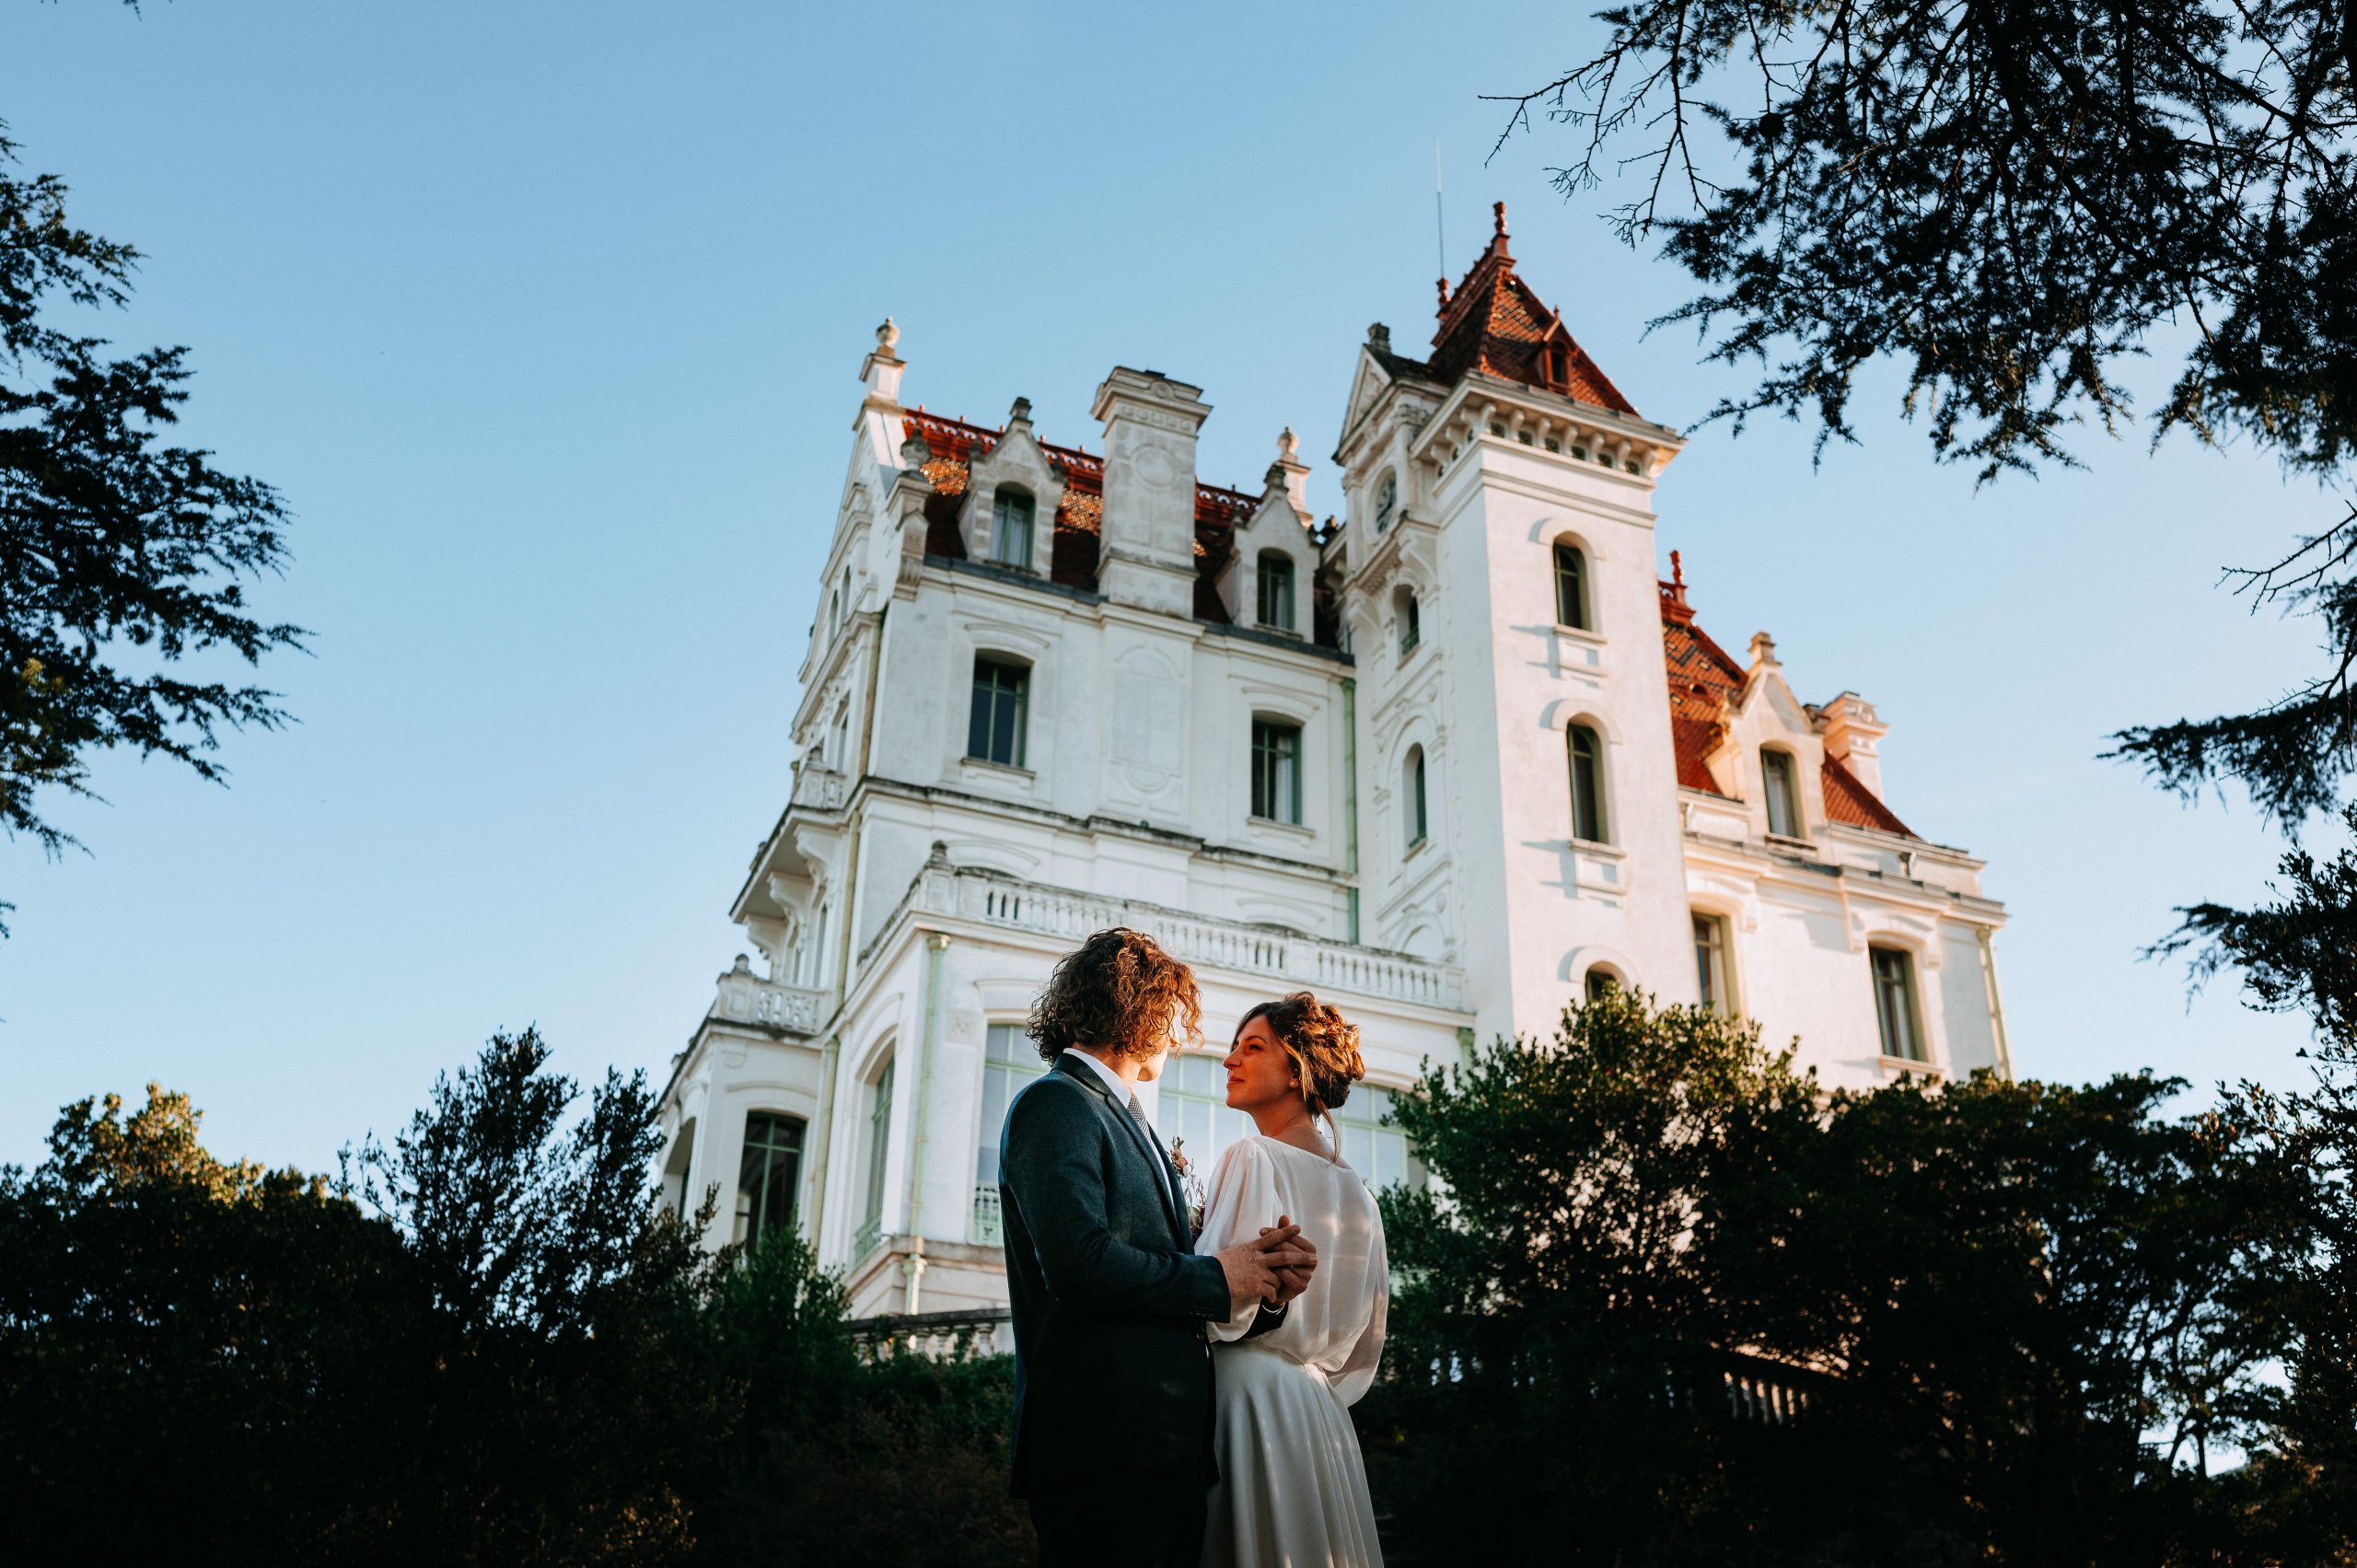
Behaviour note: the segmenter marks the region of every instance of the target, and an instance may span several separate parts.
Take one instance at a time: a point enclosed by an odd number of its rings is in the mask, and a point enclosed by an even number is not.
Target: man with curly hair
[[[1120,927],[1097,933],[1062,960],[1034,1007],[1028,1030],[1051,1067],[1010,1105],[1001,1147],[1004,1234],[1016,1353],[1013,1494],[1028,1500],[1044,1565],[1119,1563],[1197,1568],[1212,1467],[1213,1375],[1206,1324],[1227,1321],[1249,1302],[1278,1310],[1306,1284],[1317,1253],[1289,1224],[1212,1255],[1195,1257],[1178,1175],[1147,1120],[1133,1086],[1157,1078],[1172,1047],[1200,1038],[1200,1002],[1191,970],[1144,935]]]

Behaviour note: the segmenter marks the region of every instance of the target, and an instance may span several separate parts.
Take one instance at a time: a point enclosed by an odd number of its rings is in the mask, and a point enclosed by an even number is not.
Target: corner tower
[[[1348,503],[1336,570],[1360,686],[1363,942],[1464,965],[1481,1037],[1545,1030],[1591,974],[1635,982],[1674,1000],[1691,1000],[1696,986],[1655,559],[1653,493],[1659,473],[1683,445],[1676,431],[1644,420],[1515,270],[1501,203],[1487,249],[1455,288],[1443,278],[1430,358],[1402,356],[1378,325],[1362,350],[1337,451]]]

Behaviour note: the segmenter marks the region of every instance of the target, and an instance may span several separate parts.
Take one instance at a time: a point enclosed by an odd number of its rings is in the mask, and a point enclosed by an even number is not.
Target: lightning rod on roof
[[[1435,203],[1436,241],[1440,276],[1446,279],[1448,271],[1445,241],[1445,224],[1443,213],[1441,153],[1439,140],[1435,135],[1434,145]]]

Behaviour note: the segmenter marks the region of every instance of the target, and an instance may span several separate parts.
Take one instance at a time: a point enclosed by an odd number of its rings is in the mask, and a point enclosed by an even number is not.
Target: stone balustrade
[[[1267,926],[1210,918],[1111,895],[1089,893],[1027,882],[993,871],[935,866],[922,873],[911,895],[917,912],[1076,940],[1109,926],[1126,925],[1147,933],[1188,963],[1256,974],[1318,991],[1396,1000],[1445,1009],[1462,1009],[1462,975],[1454,967]]]
[[[819,810],[833,810],[842,807],[848,792],[848,780],[844,774],[832,769],[807,764],[796,772],[790,798],[791,807]]]
[[[915,1354],[937,1361],[1012,1353],[1011,1311],[1005,1307],[986,1307],[915,1314],[888,1315],[846,1320],[845,1327],[861,1356],[870,1362],[897,1354]]]
[[[740,957],[737,967],[720,976],[710,1016],[720,1020],[809,1035],[817,1031],[827,993],[817,990],[782,985],[755,976]]]

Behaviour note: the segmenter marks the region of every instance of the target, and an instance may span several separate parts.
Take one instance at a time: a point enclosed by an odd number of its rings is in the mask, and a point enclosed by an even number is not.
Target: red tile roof
[[[1494,226],[1491,244],[1452,293],[1444,278],[1429,373],[1448,385],[1469,372],[1478,371],[1563,393],[1580,402],[1636,417],[1636,410],[1572,337],[1557,314],[1516,274],[1508,250],[1504,203],[1493,204]]]
[[[923,469],[936,493],[927,505],[927,554],[964,560],[967,554],[958,524],[972,461],[994,449],[1004,431],[927,413],[922,408],[903,414],[905,435],[923,436],[932,453]],[[1095,590],[1102,513],[1103,459],[1081,449],[1040,442],[1040,447],[1064,485],[1053,521],[1051,579],[1062,585]],[[1194,608],[1196,618],[1226,623],[1229,618],[1216,592],[1216,579],[1232,549],[1234,528],[1258,505],[1260,498],[1231,488],[1197,484],[1194,553],[1197,570]]]
[[[1696,624],[1678,556],[1673,552],[1674,578],[1658,584],[1677,780],[1680,787],[1722,796],[1704,761],[1722,739],[1722,701],[1734,702],[1744,686],[1747,669]],[[1828,757],[1823,763],[1820,783],[1829,821],[1913,837],[1917,836],[1841,763]]]

